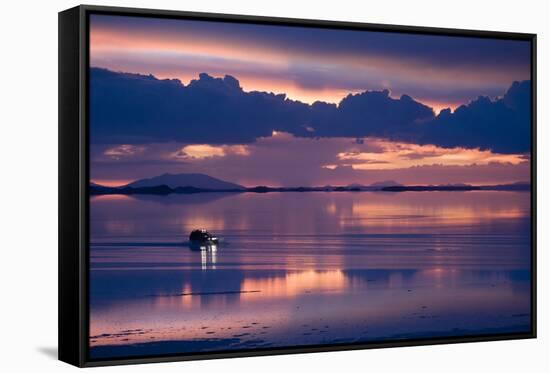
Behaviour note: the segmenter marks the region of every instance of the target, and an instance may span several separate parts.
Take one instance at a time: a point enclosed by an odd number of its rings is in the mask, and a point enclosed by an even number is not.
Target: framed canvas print
[[[528,338],[536,337],[536,225],[535,124],[536,118],[535,35],[135,9],[81,6],[59,13],[59,357],[76,366],[86,366]]]

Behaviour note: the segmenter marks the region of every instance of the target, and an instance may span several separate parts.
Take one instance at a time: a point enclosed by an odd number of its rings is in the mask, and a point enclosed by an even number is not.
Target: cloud
[[[190,143],[226,144],[249,143],[262,136],[269,136],[274,129],[292,132],[306,122],[309,106],[299,102],[287,100],[285,96],[256,92],[244,92],[235,78],[226,75],[223,79],[201,74],[186,87],[177,80],[159,80],[152,76],[118,73],[103,69],[91,68],[90,101],[91,141],[95,143],[127,143],[140,144],[152,142],[175,141]],[[307,131],[301,127],[302,133]]]
[[[315,130],[315,136],[324,136],[328,137],[339,136],[353,136],[358,137],[369,136],[384,137],[390,139],[400,139],[407,138],[412,139],[417,136],[416,124],[433,119],[434,113],[432,109],[414,100],[405,94],[398,99],[391,98],[388,90],[382,91],[368,91],[358,94],[350,94],[341,101],[338,106],[321,103],[317,103],[312,106],[312,114],[311,125]]]
[[[216,78],[204,73],[187,85],[173,79],[158,79],[151,75],[119,73],[99,68],[91,68],[90,99],[91,142],[98,144],[128,144],[137,145],[155,142],[180,142],[191,144],[227,145],[254,143],[258,138],[271,136],[274,131],[285,132],[298,137],[378,137],[397,141],[451,147],[479,148],[508,153],[527,152],[530,148],[530,83],[526,81],[513,84],[502,98],[494,100],[483,96],[453,112],[444,109],[437,117],[431,108],[406,95],[394,99],[388,90],[363,92],[346,96],[338,105],[318,101],[311,105],[288,99],[286,95],[243,90],[238,80],[231,76]]]
[[[426,125],[418,142],[435,144],[446,147],[463,146],[490,149],[497,152],[508,153],[526,152],[530,150],[531,99],[530,95],[531,89],[530,80],[521,82],[514,82],[502,98],[493,101],[487,97],[480,97],[466,105],[462,105],[452,113],[448,110],[441,111],[437,118]]]
[[[146,147],[127,144],[122,144],[106,149],[103,154],[114,159],[119,159],[127,157],[131,157],[137,154],[143,153],[146,149]]]
[[[207,144],[193,144],[184,146],[180,149],[172,154],[173,158],[178,159],[201,159],[215,157],[224,157],[231,154],[246,156],[250,153],[246,145],[227,145],[215,146]]]
[[[201,46],[208,43],[219,45],[230,52],[235,50],[284,52],[303,58],[309,56],[313,58],[336,56],[390,56],[408,62],[416,60],[434,64],[471,67],[476,66],[484,66],[495,69],[494,60],[500,61],[498,68],[505,66],[526,66],[529,55],[529,43],[525,41],[421,34],[407,33],[371,32],[339,29],[265,25],[245,23],[211,22],[200,21],[104,15],[91,15],[91,34],[96,37],[98,46],[144,48],[150,46],[174,45],[181,48],[189,44]]]
[[[489,165],[495,163],[503,164],[518,165],[525,162],[524,156],[516,154],[496,154],[488,150],[470,149],[460,147],[448,148],[444,148],[433,145],[421,145],[406,143],[393,142],[376,138],[374,139],[367,139],[369,143],[378,148],[377,151],[367,150],[342,152],[337,155],[342,165],[351,166],[355,169],[369,170],[394,169],[400,169],[412,167],[437,165],[448,166]]]

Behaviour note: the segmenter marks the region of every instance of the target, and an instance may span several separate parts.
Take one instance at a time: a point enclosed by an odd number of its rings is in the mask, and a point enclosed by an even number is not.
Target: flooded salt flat
[[[530,327],[530,216],[529,193],[477,191],[473,192],[375,193],[365,192],[234,194],[212,193],[160,196],[98,196],[91,199],[90,344],[92,357],[111,357],[360,342],[444,336],[490,334],[528,331]],[[217,250],[191,251],[186,244],[189,231],[202,226],[223,239]]]

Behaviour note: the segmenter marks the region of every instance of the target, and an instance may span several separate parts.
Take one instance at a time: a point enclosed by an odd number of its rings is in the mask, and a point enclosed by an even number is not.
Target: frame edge
[[[58,293],[58,359],[71,365],[83,366],[84,362],[82,351],[82,331],[81,324],[82,316],[81,265],[80,200],[81,193],[80,174],[80,131],[79,127],[80,119],[80,66],[81,40],[80,23],[81,7],[75,7],[58,13],[58,154]]]
[[[536,34],[441,28],[435,27],[407,26],[324,20],[195,12],[86,5],[81,5],[59,13],[59,317],[59,360],[80,367],[88,367],[214,359],[371,349],[476,342],[498,341],[537,338],[536,319],[536,149]],[[85,32],[86,15],[91,12],[150,14],[165,17],[183,17],[214,21],[245,22],[283,24],[307,27],[350,28],[377,30],[388,32],[401,32],[504,39],[509,38],[530,41],[532,46],[532,165],[532,307],[531,332],[505,336],[481,336],[465,338],[449,338],[429,340],[318,347],[293,347],[263,351],[254,350],[203,354],[96,360],[90,360],[87,356],[87,335],[86,330],[87,316],[83,307],[87,307],[86,250],[86,231],[87,165],[86,145],[87,139],[86,97],[87,85],[85,66],[87,44]]]

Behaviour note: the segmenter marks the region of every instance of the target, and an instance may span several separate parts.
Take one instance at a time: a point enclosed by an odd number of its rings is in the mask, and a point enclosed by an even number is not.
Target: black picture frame
[[[81,367],[143,363],[303,353],[393,347],[536,338],[537,318],[536,275],[537,269],[536,238],[536,166],[537,162],[536,141],[536,85],[536,34],[484,31],[343,22],[302,19],[280,18],[159,10],[81,5],[59,13],[59,168],[59,245],[58,249],[59,275],[59,360]],[[100,360],[91,360],[88,351],[89,299],[88,289],[89,269],[88,254],[89,232],[89,218],[88,107],[89,35],[88,22],[90,14],[100,14],[231,22],[339,29],[345,29],[500,39],[524,40],[530,42],[531,48],[532,116],[531,127],[531,330],[526,333],[504,334],[417,339],[369,343],[291,347],[236,351],[228,351]]]

